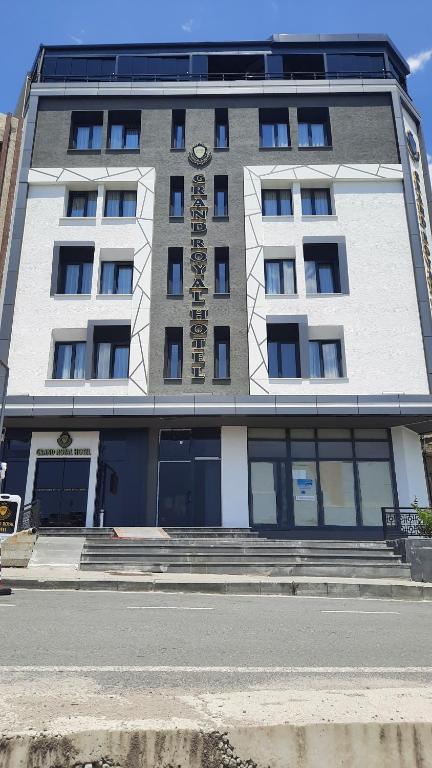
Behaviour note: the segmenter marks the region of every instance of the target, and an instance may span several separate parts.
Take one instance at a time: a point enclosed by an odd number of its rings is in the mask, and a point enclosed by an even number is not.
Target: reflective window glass
[[[382,516],[381,507],[387,506],[392,507],[394,504],[390,468],[390,463],[384,462],[363,461],[358,463],[358,471],[359,475],[362,519],[364,525],[381,526],[382,522]]]
[[[318,441],[318,448],[319,456],[323,458],[337,458],[352,457],[352,443],[342,441],[334,442]]]
[[[319,465],[321,488],[322,493],[325,525],[356,526],[356,513],[354,489],[354,475],[352,462],[334,461],[321,461]]]
[[[317,489],[316,462],[301,462],[297,461],[292,463],[292,476],[293,488],[294,510],[294,521],[296,526],[317,526],[318,522]]]

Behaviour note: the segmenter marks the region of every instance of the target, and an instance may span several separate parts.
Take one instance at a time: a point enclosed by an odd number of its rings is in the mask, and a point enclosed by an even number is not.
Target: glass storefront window
[[[314,429],[304,429],[298,428],[300,429],[290,429],[290,436],[293,441],[297,439],[302,440],[314,440],[315,436]]]
[[[278,462],[252,461],[250,466],[251,474],[252,510],[253,523],[256,525],[276,525],[278,522],[278,489],[280,473],[279,472]]]
[[[334,461],[321,461],[319,465],[321,488],[323,497],[324,525],[352,526],[356,526],[356,509],[354,487],[354,475],[352,462]]]
[[[190,441],[191,435],[190,430],[162,430],[160,434],[160,452],[159,456],[161,460],[189,459],[190,449]]]
[[[292,463],[293,498],[294,500],[294,524],[297,526],[318,526],[317,490],[316,462],[301,462],[297,461]]]
[[[382,520],[381,507],[386,506],[393,506],[393,497],[390,467],[389,463],[384,461],[363,461],[358,463],[358,469],[360,485],[361,506],[363,525],[376,526],[381,526]]]

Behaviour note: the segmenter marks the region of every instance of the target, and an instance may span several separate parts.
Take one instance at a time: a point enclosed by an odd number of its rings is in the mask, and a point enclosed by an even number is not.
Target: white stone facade
[[[244,178],[250,379],[250,394],[290,394],[294,395],[347,394],[380,395],[394,393],[429,393],[405,207],[401,166],[354,165],[247,167]],[[330,329],[338,329],[344,349],[344,377],[337,379],[269,379],[267,355],[267,321],[292,322],[306,315],[310,338],[320,338],[319,328],[323,329],[323,338],[329,338]],[[303,245],[306,239],[316,237],[345,239],[349,290],[345,293],[306,295]],[[274,258],[280,251],[281,258],[286,254],[296,260],[297,294],[272,296],[265,293],[264,260],[267,254]],[[274,188],[288,187],[292,190],[293,217],[262,217],[261,192],[263,187]],[[334,216],[301,216],[301,187],[328,187],[331,192]]]
[[[118,168],[30,169],[28,178],[29,188],[11,345],[9,394],[52,395],[125,395],[148,394],[148,352],[151,266],[155,172],[153,168],[132,168]],[[131,321],[129,380],[58,380],[52,378],[54,341],[86,340],[88,321]],[[54,244],[73,245],[84,242],[95,244],[91,295],[51,295]],[[98,293],[101,261],[114,259],[134,261],[133,295],[102,295]],[[104,193],[111,189],[137,189],[137,215],[133,218],[103,218]],[[69,190],[98,190],[96,217],[92,218],[67,218],[66,209]]]

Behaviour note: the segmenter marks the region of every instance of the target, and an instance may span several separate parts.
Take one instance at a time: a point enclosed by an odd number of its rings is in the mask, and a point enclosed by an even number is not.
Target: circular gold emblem
[[[189,161],[194,165],[200,167],[207,165],[210,162],[212,155],[209,149],[202,143],[197,143],[199,144],[194,145],[190,151],[188,157]]]
[[[6,520],[12,516],[12,512],[9,507],[5,504],[0,504],[0,520],[2,521]]]
[[[63,431],[57,440],[57,444],[58,444],[60,448],[65,449],[69,448],[73,441],[73,440],[71,436],[68,431]]]

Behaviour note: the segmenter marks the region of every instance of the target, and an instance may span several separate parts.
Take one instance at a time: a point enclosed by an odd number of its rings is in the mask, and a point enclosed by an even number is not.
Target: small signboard
[[[0,494],[0,538],[16,533],[18,526],[19,514],[21,506],[21,497],[17,495]]]

